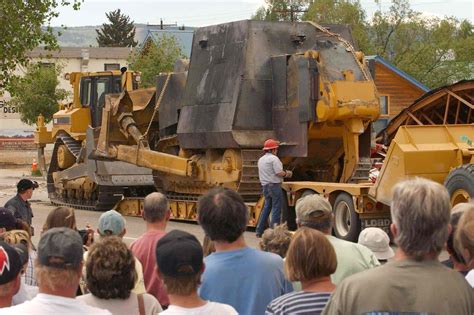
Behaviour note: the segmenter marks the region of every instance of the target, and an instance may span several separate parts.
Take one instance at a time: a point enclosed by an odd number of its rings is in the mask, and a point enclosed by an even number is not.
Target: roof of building
[[[408,81],[419,88],[425,92],[428,92],[430,89],[414,78],[390,63],[380,56],[378,55],[371,55],[369,56],[365,56],[366,61],[367,60],[374,60],[379,63],[383,65],[390,70],[404,79]]]
[[[185,56],[189,58],[191,54],[192,44],[194,32],[194,28],[189,28],[189,27],[183,30],[175,28],[164,29],[154,30],[149,30],[143,42],[144,43],[150,38],[155,42],[160,38],[167,36],[174,36],[181,47],[182,51]]]
[[[31,58],[63,58],[68,59],[77,58],[81,58],[88,53],[88,57],[94,59],[127,59],[133,48],[127,47],[60,47],[60,50],[50,51],[46,50],[43,48],[36,48],[29,52],[28,55]]]

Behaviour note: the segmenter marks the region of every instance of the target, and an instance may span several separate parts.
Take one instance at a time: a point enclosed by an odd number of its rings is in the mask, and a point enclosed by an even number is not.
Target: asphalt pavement
[[[7,168],[3,167],[0,170],[0,205],[3,205],[16,194],[16,184],[21,178],[25,177],[37,181],[40,187],[34,191],[31,201],[34,216],[33,219],[33,224],[35,231],[35,235],[32,243],[37,244],[39,240],[42,227],[48,214],[55,206],[50,203],[47,194],[45,178],[39,177],[31,177],[29,167],[22,166],[22,167]],[[126,228],[127,232],[123,240],[129,244],[145,232],[145,223],[141,217],[126,217]],[[95,230],[99,219],[102,212],[79,210],[75,210],[76,221],[78,229],[84,228],[89,223]],[[167,226],[167,231],[177,229],[186,231],[196,236],[202,242],[204,235],[202,228],[198,224],[170,221]],[[258,240],[253,232],[249,231],[244,234],[248,246],[258,248]]]

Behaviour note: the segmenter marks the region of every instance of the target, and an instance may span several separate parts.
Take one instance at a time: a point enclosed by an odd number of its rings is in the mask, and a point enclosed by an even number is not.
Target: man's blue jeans
[[[256,230],[256,234],[263,234],[264,228],[269,216],[271,211],[272,214],[270,226],[272,229],[275,224],[280,224],[281,215],[282,191],[281,184],[267,184],[262,187],[265,200],[264,202],[264,206],[260,215]]]

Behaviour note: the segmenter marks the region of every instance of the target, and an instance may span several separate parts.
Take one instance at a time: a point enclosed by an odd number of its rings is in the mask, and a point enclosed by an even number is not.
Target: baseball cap
[[[156,259],[158,267],[161,273],[167,276],[175,277],[196,275],[202,270],[203,262],[203,253],[202,246],[194,235],[180,230],[173,230],[160,239],[157,244],[156,251]]]
[[[69,228],[63,227],[48,229],[42,236],[38,245],[38,260],[42,265],[60,269],[73,269],[79,267],[83,259],[83,242],[78,232]]]
[[[8,283],[15,279],[21,271],[23,266],[21,263],[19,254],[13,247],[2,241],[0,241],[0,285]]]
[[[379,228],[370,227],[363,229],[359,235],[358,243],[367,247],[373,252],[378,260],[386,260],[394,256],[393,249],[389,247],[390,239],[386,232]]]
[[[21,179],[17,184],[17,190],[20,192],[25,191],[30,188],[35,189],[39,187],[38,183],[36,181],[32,181],[29,179]]]
[[[110,231],[111,235],[119,235],[124,230],[125,226],[125,220],[121,214],[114,210],[110,210],[105,212],[101,215],[99,219],[98,228],[100,235],[108,235],[107,231]]]
[[[332,213],[332,209],[331,205],[327,199],[320,195],[316,194],[311,194],[299,199],[296,204],[295,211],[296,209],[296,216],[299,222],[311,221],[330,218]]]
[[[4,228],[7,230],[15,229],[16,227],[16,220],[14,216],[8,209],[1,207],[0,208],[0,228]]]

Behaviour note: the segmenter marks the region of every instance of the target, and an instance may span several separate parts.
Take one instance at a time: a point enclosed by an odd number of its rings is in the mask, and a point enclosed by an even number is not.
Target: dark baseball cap
[[[29,179],[21,179],[17,184],[17,188],[18,192],[21,192],[25,191],[30,188],[35,189],[39,187],[38,183]]]
[[[174,277],[197,275],[202,269],[203,265],[203,253],[202,246],[194,235],[180,230],[173,230],[160,239],[157,244],[156,251],[156,259],[159,270],[164,275]]]
[[[17,225],[16,222],[16,220],[14,216],[11,211],[5,208],[1,207],[0,208],[0,228],[4,228],[8,231],[9,230],[15,229]]]
[[[13,247],[2,241],[0,241],[0,285],[8,283],[15,279],[21,271],[23,266],[21,263],[20,256],[18,253]]]
[[[48,229],[42,236],[38,245],[38,260],[41,265],[47,266],[60,269],[73,269],[79,267],[83,259],[83,242],[78,232],[69,228],[61,227]]]

